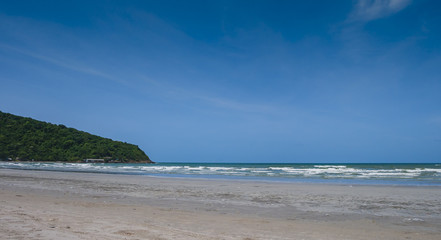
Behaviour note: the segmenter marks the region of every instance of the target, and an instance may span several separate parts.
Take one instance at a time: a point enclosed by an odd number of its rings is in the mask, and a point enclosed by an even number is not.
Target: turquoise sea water
[[[145,164],[121,164],[99,163],[55,163],[21,162],[0,162],[0,168],[7,169],[40,170],[61,171],[82,172],[142,175],[176,177],[199,178],[236,179],[247,180],[297,182],[339,183],[346,184],[385,184],[408,185],[432,185],[441,186],[441,164],[274,164],[226,163],[167,163]]]

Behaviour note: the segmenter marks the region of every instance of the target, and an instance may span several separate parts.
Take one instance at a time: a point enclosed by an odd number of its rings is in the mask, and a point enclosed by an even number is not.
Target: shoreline
[[[434,186],[342,185],[311,183],[285,183],[250,181],[240,181],[224,179],[200,179],[156,177],[141,175],[132,175],[43,171],[31,171],[0,169],[0,201],[3,207],[0,213],[0,222],[5,223],[0,229],[0,237],[8,239],[57,239],[52,234],[68,239],[119,239],[123,236],[129,239],[173,239],[180,235],[179,239],[288,239],[293,238],[316,239],[320,238],[333,239],[441,239],[441,188]],[[52,218],[70,227],[64,228],[57,224],[52,228]],[[40,230],[41,237],[32,236],[35,229]],[[24,231],[25,226],[33,226],[34,230],[28,232]],[[89,219],[93,224],[82,223],[80,219]],[[104,229],[111,226],[111,233]],[[40,209],[47,209],[43,214]]]
[[[315,181],[307,181],[309,180],[308,178],[264,178],[241,176],[217,175],[195,175],[187,174],[189,175],[181,174],[151,174],[131,173],[111,172],[89,171],[61,170],[33,169],[5,168],[0,168],[0,171],[4,170],[19,171],[62,173],[95,174],[126,176],[137,176],[150,178],[183,180],[196,181],[223,181],[232,183],[237,182],[243,182],[277,184],[290,184],[313,185],[359,186],[388,187],[420,187],[437,188],[441,189],[441,185],[433,184],[402,184],[398,183],[394,184],[384,183],[364,183],[350,182],[355,179],[314,179]],[[348,180],[348,183],[343,181]],[[304,181],[301,180],[308,179]]]
[[[255,165],[241,164],[228,165],[214,163],[198,164],[194,163],[164,164],[120,164],[82,163],[61,163],[44,162],[32,163],[19,162],[15,163],[0,163],[0,169],[18,169],[36,171],[46,171],[65,172],[117,174],[126,175],[141,175],[170,178],[227,180],[240,181],[257,181],[283,183],[282,182],[307,184],[311,183],[320,184],[354,185],[373,185],[420,186],[441,186],[441,178],[440,180],[441,168],[436,164],[431,164],[426,166],[409,164],[400,164],[392,166],[372,164],[372,166],[353,167],[349,165],[317,165],[311,164],[297,167],[297,164],[280,165],[266,164]]]

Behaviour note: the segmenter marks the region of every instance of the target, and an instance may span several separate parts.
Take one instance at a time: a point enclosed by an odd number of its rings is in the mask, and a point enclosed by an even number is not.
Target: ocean
[[[45,170],[51,171],[74,172],[104,173],[117,174],[144,175],[164,177],[204,178],[217,179],[251,180],[256,181],[301,182],[315,183],[346,184],[364,184],[379,185],[383,184],[392,185],[420,185],[441,186],[441,164],[303,164],[273,163],[269,164],[257,163],[169,163],[143,164],[123,164],[101,163],[52,163],[30,162],[0,162],[0,169]]]

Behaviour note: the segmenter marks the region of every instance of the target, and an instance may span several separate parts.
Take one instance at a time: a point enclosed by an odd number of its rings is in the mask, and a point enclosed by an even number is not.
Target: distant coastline
[[[42,163],[40,164],[49,163],[74,163],[78,164],[83,163],[94,163],[113,164],[140,164],[144,163],[149,164],[155,164],[157,163],[150,160],[150,161],[143,162],[139,161],[132,161],[128,160],[123,162],[118,160],[93,159],[99,161],[87,161],[91,159],[84,159],[80,161],[47,161],[27,160],[18,160],[4,159],[0,159],[0,162],[19,163]],[[100,161],[103,160],[105,161]]]

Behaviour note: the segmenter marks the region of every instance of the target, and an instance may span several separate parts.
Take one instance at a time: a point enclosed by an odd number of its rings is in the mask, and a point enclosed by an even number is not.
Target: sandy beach
[[[377,186],[287,183],[229,180],[166,178],[130,175],[13,170],[1,169],[0,174],[0,239],[244,239],[432,239],[441,239],[441,188],[421,186]]]

